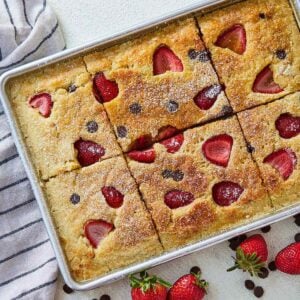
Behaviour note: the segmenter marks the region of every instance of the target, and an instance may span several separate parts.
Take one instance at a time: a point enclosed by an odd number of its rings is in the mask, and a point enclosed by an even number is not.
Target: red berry
[[[274,152],[268,155],[263,161],[264,163],[268,163],[269,164],[278,171],[284,180],[287,180],[293,172],[294,169],[297,163],[297,159],[296,155],[291,149],[287,148],[285,149],[281,149]]]
[[[188,205],[194,201],[194,197],[192,193],[175,189],[166,193],[164,197],[164,201],[167,206],[172,209],[174,209]]]
[[[41,94],[37,94],[30,98],[29,103],[30,106],[34,108],[38,108],[41,115],[45,117],[46,118],[50,116],[53,105],[52,99],[50,94],[46,93],[39,93]]]
[[[261,262],[263,262],[267,261],[268,255],[268,250],[266,242],[263,237],[263,236],[259,234],[256,234],[249,237],[238,246],[243,250],[244,254],[248,254],[250,255],[254,253],[256,253],[257,257],[259,258]]]
[[[300,242],[296,242],[289,245],[280,251],[277,255],[275,259],[275,264],[278,270],[285,273],[293,275],[300,275]]]
[[[205,157],[211,162],[219,166],[227,167],[229,160],[233,143],[233,138],[230,136],[226,134],[222,134],[220,135],[214,136],[205,141],[202,146],[202,150]]]
[[[244,189],[238,184],[230,181],[223,181],[218,183],[217,183],[213,186],[212,191],[213,198],[216,203],[221,206],[228,206],[237,201],[242,193]]]
[[[275,123],[275,126],[278,131],[280,136],[283,138],[288,139],[297,136],[300,132],[300,117],[297,117],[293,116],[289,113],[282,113],[277,119]]]
[[[206,293],[205,289],[208,285],[204,280],[200,280],[200,277],[194,274],[188,274],[179,278],[174,284],[171,288],[168,293],[168,300],[199,300],[203,299]]]
[[[77,154],[77,158],[81,166],[87,166],[95,163],[99,161],[101,157],[105,154],[105,149],[100,145],[94,142],[90,141],[85,141],[81,139],[79,140],[74,143],[75,150],[76,148],[78,152]]]
[[[150,163],[154,162],[155,158],[155,150],[152,148],[145,150],[135,150],[128,153],[128,157],[136,161],[146,163]]]
[[[104,239],[114,228],[113,224],[107,222],[103,220],[90,220],[85,223],[84,228],[84,232],[86,237],[94,248],[98,248],[97,247],[103,238]]]
[[[155,50],[153,57],[153,74],[156,75],[162,74],[168,71],[178,72],[182,72],[183,70],[183,65],[181,61],[169,47],[165,46],[161,46]]]
[[[242,55],[245,52],[246,48],[246,32],[243,26],[239,24],[236,24],[226,30],[218,37],[216,42],[215,45],[222,48],[227,48],[238,54]]]
[[[220,94],[222,90],[222,86],[218,84],[215,84],[205,88],[198,93],[194,98],[194,101],[197,106],[201,109],[203,110],[207,110],[211,108],[214,104],[217,99],[218,95]]]
[[[112,186],[103,186],[101,190],[104,197],[109,206],[110,206],[113,208],[117,208],[121,207],[123,203],[124,195],[115,188]]]
[[[175,136],[167,139],[161,142],[160,143],[165,146],[165,147],[169,153],[174,153],[178,151],[181,147],[184,141],[184,137],[183,134],[179,134]]]
[[[143,150],[150,147],[152,144],[152,139],[151,135],[143,135],[135,140],[131,148],[132,149]]]
[[[158,134],[156,138],[158,140],[163,140],[171,137],[177,133],[178,131],[178,129],[174,127],[169,125],[170,126],[165,126],[161,128],[158,130]]]
[[[100,103],[107,102],[108,102],[117,97],[119,92],[118,85],[115,81],[110,80],[106,79],[106,78],[103,72],[101,72],[96,74],[93,80],[93,92],[95,97]]]
[[[259,93],[272,94],[279,93],[283,91],[283,89],[276,83],[275,82],[273,78],[273,72],[268,65],[257,75],[252,88],[253,92]]]

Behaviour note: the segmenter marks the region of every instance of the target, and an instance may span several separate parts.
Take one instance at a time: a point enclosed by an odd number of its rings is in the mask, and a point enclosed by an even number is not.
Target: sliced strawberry
[[[136,161],[146,163],[150,163],[154,162],[155,158],[155,150],[152,148],[149,149],[140,151],[139,150],[135,150],[128,153],[128,157]]]
[[[157,140],[161,140],[169,138],[176,134],[178,131],[178,129],[172,126],[168,125],[163,127],[158,130],[158,134],[156,138]]]
[[[270,94],[274,94],[282,92],[284,90],[276,83],[275,82],[273,76],[273,72],[268,65],[257,75],[252,88],[253,92],[259,93]]]
[[[222,86],[218,84],[215,84],[205,88],[202,90],[194,97],[194,101],[197,106],[201,109],[203,110],[207,110],[211,108],[217,99],[218,95],[220,94],[222,90]]]
[[[221,206],[228,206],[237,201],[242,193],[244,189],[238,184],[230,181],[223,181],[218,183],[213,186],[212,191],[213,198],[216,203]]]
[[[131,148],[132,149],[142,150],[148,148],[152,145],[152,139],[151,135],[143,135],[135,140]]]
[[[178,151],[181,147],[184,141],[184,137],[183,134],[179,134],[175,136],[167,139],[161,142],[160,143],[165,146],[165,147],[169,153],[174,153]]]
[[[77,154],[77,158],[81,166],[87,166],[95,163],[99,161],[101,157],[105,154],[105,149],[100,145],[94,142],[90,141],[85,141],[81,139],[79,140],[74,143],[75,150],[76,148],[78,152]]]
[[[156,75],[162,74],[168,71],[178,72],[182,72],[183,70],[183,65],[181,61],[176,55],[169,47],[165,46],[161,46],[155,50],[153,57],[153,74]]]
[[[243,26],[239,24],[236,24],[226,30],[218,37],[216,42],[215,45],[222,48],[227,48],[236,53],[241,55],[245,52],[246,48],[246,32]]]
[[[40,109],[39,110],[40,114],[46,118],[50,116],[53,105],[52,99],[50,94],[46,93],[39,93],[41,94],[37,94],[30,98],[29,102],[28,102],[31,107]]]
[[[222,134],[220,135],[214,136],[210,138],[203,143],[202,148],[203,153],[207,160],[219,166],[226,167],[227,167],[230,157],[232,147],[233,143],[233,138],[230,136],[226,134]]]
[[[282,113],[277,119],[275,123],[275,128],[279,131],[279,135],[283,138],[288,139],[297,136],[300,132],[300,117],[297,117],[293,116],[289,113]]]
[[[104,197],[109,206],[110,206],[113,208],[117,208],[121,207],[123,203],[124,195],[115,188],[112,186],[103,186],[101,190]]]
[[[84,233],[86,237],[94,248],[97,248],[100,242],[114,229],[114,225],[103,220],[90,220],[85,223],[84,228]]]
[[[293,172],[294,169],[297,163],[297,156],[291,149],[287,148],[285,149],[281,149],[274,152],[268,155],[263,161],[264,163],[268,163],[269,164],[278,171],[284,180],[287,180]]]
[[[175,189],[166,193],[164,197],[164,201],[167,206],[172,209],[178,208],[181,207],[188,205],[194,201],[194,197],[192,193]]]
[[[108,102],[117,97],[118,93],[119,93],[118,84],[114,81],[106,79],[106,78],[103,72],[102,72],[95,74],[93,81],[93,91],[94,95],[98,102],[102,103],[104,102]]]

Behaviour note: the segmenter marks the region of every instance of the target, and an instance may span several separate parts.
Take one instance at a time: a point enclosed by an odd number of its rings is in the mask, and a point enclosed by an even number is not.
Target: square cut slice
[[[231,108],[219,82],[216,74],[210,62],[209,56],[199,36],[194,19],[189,19],[179,22],[175,22],[139,38],[106,50],[94,53],[84,57],[89,72],[94,76],[94,86],[102,98],[104,105],[122,148],[124,152],[136,148],[143,148],[156,141],[171,135],[175,132],[199,123],[231,113]],[[113,85],[113,98],[109,97],[104,87]],[[110,81],[105,81],[104,77]]]
[[[262,178],[272,200],[274,206],[278,208],[283,207],[300,202],[300,188],[299,184],[300,180],[300,93],[298,92],[269,104],[239,113],[238,116],[247,141],[253,148],[253,156],[259,167]]]
[[[288,0],[247,0],[215,11],[206,15],[198,17],[199,25],[205,42],[212,55],[213,62],[221,81],[224,85],[226,94],[235,112],[274,100],[300,89],[300,34],[290,6]]]
[[[42,67],[39,69],[17,77],[9,81],[8,86],[8,93],[11,99],[14,99],[20,97],[27,100],[37,94],[44,93],[52,93],[61,88],[69,90],[74,90],[78,87],[83,85],[90,80],[90,75],[87,71],[82,56],[77,58],[72,58],[46,67]]]
[[[169,249],[184,245],[188,243],[197,241],[206,237],[248,222],[271,211],[271,203],[266,191],[262,185],[258,170],[249,153],[236,117],[216,122],[185,131],[184,133],[156,144],[151,149],[147,150],[146,161],[142,151],[129,152],[127,156],[129,167],[136,179],[145,201],[154,221],[164,248]]]
[[[124,267],[136,262],[140,262],[150,257],[161,253],[162,249],[149,214],[140,198],[135,182],[126,165],[124,158],[116,157],[95,164],[86,168],[63,174],[49,180],[45,185],[49,208],[55,223],[72,275],[77,282],[91,279],[118,268]]]
[[[52,106],[49,117],[45,117],[40,113],[39,108],[35,108],[28,104],[28,100],[20,96],[12,100],[12,104],[18,120],[25,140],[37,171],[44,180],[61,173],[67,171],[84,166],[99,160],[119,155],[121,151],[116,140],[105,111],[102,105],[95,100],[90,88],[91,82],[86,85],[78,88],[74,92],[70,93],[63,89],[60,89],[50,95]]]

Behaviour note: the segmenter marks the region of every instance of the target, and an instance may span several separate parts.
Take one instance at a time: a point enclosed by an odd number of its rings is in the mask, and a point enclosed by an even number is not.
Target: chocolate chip
[[[70,93],[74,92],[77,88],[78,87],[74,84],[71,84],[68,88],[68,92]]]
[[[271,261],[268,265],[269,270],[272,271],[276,271],[277,269],[275,262],[276,261]]]
[[[263,279],[268,277],[269,273],[268,269],[264,267],[263,266],[260,270],[259,274],[258,272],[258,277],[262,278]]]
[[[254,282],[251,280],[245,280],[245,287],[249,290],[253,290],[255,286]]]
[[[127,130],[125,126],[118,126],[117,129],[117,133],[118,137],[123,138],[125,138],[127,135]]]
[[[86,127],[88,132],[93,133],[97,132],[98,128],[98,126],[97,122],[93,121],[90,121],[86,123]]]
[[[129,109],[132,114],[136,114],[136,115],[140,113],[141,113],[142,108],[140,104],[138,103],[134,103],[130,105],[129,108]]]
[[[224,105],[222,108],[221,112],[221,116],[226,117],[232,114],[233,112],[233,111],[232,107],[228,105]]]
[[[80,197],[77,193],[73,193],[70,198],[71,203],[75,205],[79,203],[80,201]]]
[[[210,60],[210,53],[208,51],[204,50],[203,50],[199,52],[198,56],[198,60],[202,62],[206,62]]]
[[[276,54],[277,58],[282,60],[286,58],[286,54],[287,55],[285,50],[283,49],[278,49],[276,52]]]
[[[73,289],[72,289],[68,286],[65,284],[63,285],[63,289],[66,294],[70,294],[74,292]]]
[[[161,174],[163,178],[172,178],[173,176],[173,172],[171,170],[165,169]]]
[[[262,19],[265,19],[266,17],[265,13],[259,13],[259,17]]]
[[[168,111],[171,113],[173,113],[177,111],[179,106],[179,105],[176,101],[172,100],[170,100],[167,104],[166,106]]]
[[[248,144],[245,146],[247,146],[247,150],[249,153],[253,153],[255,150],[255,149],[250,143],[246,143]]]
[[[245,234],[242,234],[242,235],[235,237],[229,240],[230,243],[229,246],[234,252],[238,247],[247,237]]]
[[[300,219],[300,213],[296,215],[294,215],[295,220],[296,219]]]
[[[261,230],[263,233],[266,233],[270,231],[271,230],[271,226],[269,224],[268,226],[262,227]]]
[[[192,59],[196,59],[198,55],[198,52],[194,49],[190,49],[188,52],[188,56]]]
[[[177,182],[182,180],[184,176],[184,173],[182,171],[178,170],[177,170],[173,172],[172,177],[174,181],[178,181]]]
[[[201,269],[197,266],[195,266],[190,269],[190,273],[197,274],[201,274]]]
[[[102,295],[100,298],[100,300],[110,300],[111,299],[110,296],[105,294],[106,295]]]
[[[258,286],[254,288],[254,295],[258,298],[262,297],[264,293],[264,291],[262,287]]]
[[[295,220],[295,224],[298,226],[300,226],[300,218],[296,218]]]
[[[300,242],[300,233],[297,233],[294,238],[295,240],[295,242]]]

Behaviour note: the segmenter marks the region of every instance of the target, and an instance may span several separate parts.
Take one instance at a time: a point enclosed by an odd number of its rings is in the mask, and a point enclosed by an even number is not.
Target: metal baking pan
[[[208,247],[226,240],[237,235],[253,230],[284,219],[300,212],[300,203],[269,214],[248,224],[237,226],[231,229],[217,234],[200,241],[172,251],[166,252],[161,255],[133,265],[128,266],[124,268],[115,270],[98,278],[84,282],[76,282],[71,276],[66,259],[53,223],[42,188],[40,186],[40,180],[35,170],[28,151],[25,144],[13,110],[6,91],[6,85],[8,81],[14,77],[39,69],[43,67],[75,56],[79,56],[96,49],[105,48],[132,38],[149,30],[153,30],[158,26],[182,17],[194,16],[196,14],[203,13],[240,1],[234,0],[199,0],[198,2],[176,11],[167,14],[155,19],[131,27],[110,37],[94,41],[89,43],[36,61],[14,69],[3,74],[0,78],[0,94],[6,115],[8,119],[16,146],[25,168],[40,209],[47,230],[62,274],[67,285],[76,290],[89,290],[125,277],[129,274],[143,270]],[[300,0],[290,0],[298,25],[300,24]]]

